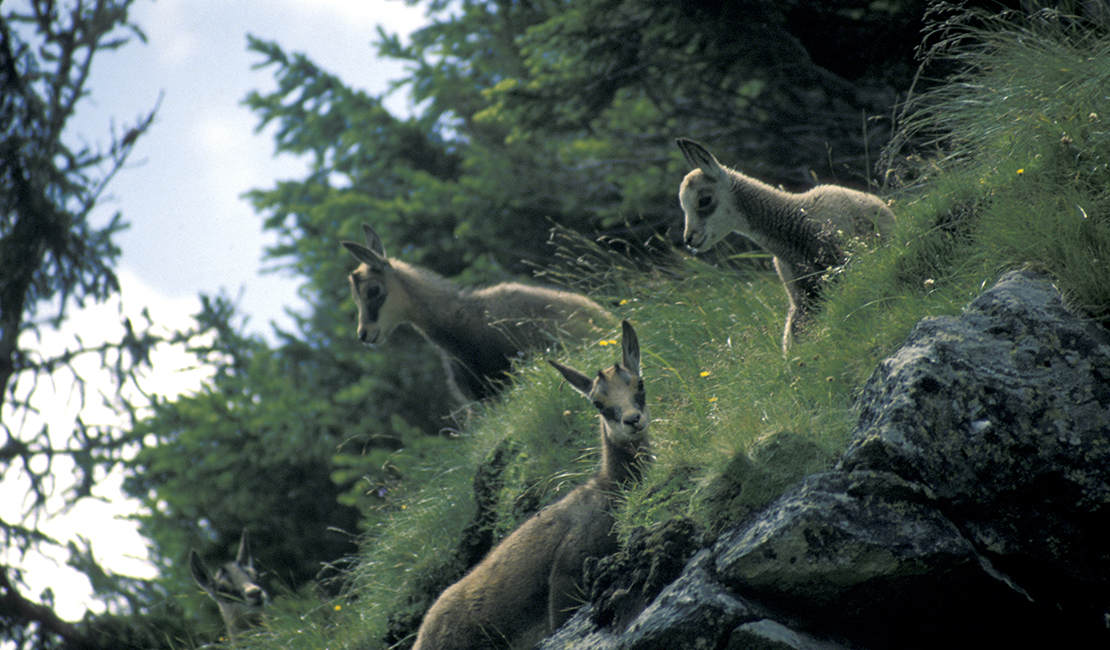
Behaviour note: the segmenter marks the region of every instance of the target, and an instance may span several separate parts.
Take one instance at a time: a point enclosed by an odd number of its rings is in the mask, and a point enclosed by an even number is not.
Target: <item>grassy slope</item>
[[[898,347],[915,323],[925,316],[953,314],[1005,270],[1031,263],[1052,271],[1071,300],[1105,322],[1110,314],[1110,43],[1060,22],[1015,24],[989,20],[974,35],[988,47],[959,48],[957,41],[942,42],[945,55],[964,59],[975,71],[928,98],[907,132],[921,138],[944,130],[943,150],[963,152],[916,165],[917,181],[893,197],[899,232],[889,247],[857,250],[830,290],[826,307],[786,360],[778,349],[786,298],[772,274],[719,269],[689,258],[647,275],[621,268],[621,260],[590,252],[584,265],[604,278],[594,297],[622,303],[613,311],[634,323],[641,339],[656,461],[644,482],[630,493],[621,516],[622,530],[682,514],[716,529],[773,498],[797,478],[833,463],[854,424],[852,401],[878,361]],[[458,454],[429,469],[425,485],[368,542],[361,566],[350,576],[355,599],[323,603],[289,597],[270,618],[269,633],[244,639],[240,646],[293,648],[380,647],[388,615],[401,610],[405,595],[424,590],[451,565],[450,552],[473,512],[473,472],[504,439],[516,444],[501,496],[500,534],[520,523],[522,505],[543,506],[579,483],[594,468],[597,427],[594,409],[539,359],[522,368],[517,387],[472,422],[458,442]],[[588,342],[558,354],[561,360],[588,372],[619,359],[618,331],[609,340]]]

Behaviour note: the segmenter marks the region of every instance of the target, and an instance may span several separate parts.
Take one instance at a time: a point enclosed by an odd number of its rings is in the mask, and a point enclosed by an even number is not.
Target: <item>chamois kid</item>
[[[694,141],[680,138],[676,143],[693,169],[682,181],[679,197],[685,216],[684,242],[693,251],[709,249],[732,231],[742,234],[773,255],[773,264],[787,292],[789,304],[783,338],[783,351],[787,351],[818,295],[824,273],[845,261],[843,243],[850,238],[890,238],[894,224],[894,216],[884,202],[876,196],[834,185],[821,185],[799,194],[785,192],[721,165],[705,147]]]
[[[380,238],[370,226],[363,224],[366,246],[348,241],[341,242],[361,264],[350,276],[351,290],[359,311],[357,335],[364,344],[375,345],[383,342],[398,324],[409,323],[441,350],[453,393],[463,402],[482,400],[495,395],[511,369],[511,361],[528,351],[548,348],[561,336],[584,338],[591,333],[595,322],[607,324],[611,318],[603,308],[589,298],[569,292],[514,283],[503,283],[480,289],[463,288],[432,272],[386,257]]]
[[[639,478],[643,464],[649,459],[647,428],[649,417],[640,370],[640,353],[636,334],[629,322],[623,321],[622,361],[592,377],[556,362],[549,361],[571,385],[594,403],[601,415],[601,460],[599,470],[585,483],[529,519],[494,548],[469,574],[443,592],[430,609],[418,632],[414,650],[468,650],[530,646],[562,625],[581,602],[580,591],[584,560],[613,553],[617,547],[613,513],[621,487]]]
[[[253,565],[247,531],[243,530],[236,559],[220,566],[214,576],[195,550],[190,550],[190,567],[195,581],[216,601],[230,637],[234,639],[237,635],[253,627],[260,625],[262,621],[262,610],[268,599],[268,594],[258,585],[258,575]]]

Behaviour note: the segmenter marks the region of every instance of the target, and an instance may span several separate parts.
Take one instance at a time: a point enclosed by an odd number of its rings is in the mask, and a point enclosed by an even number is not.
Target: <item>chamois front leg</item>
[[[548,630],[553,631],[557,629],[568,620],[582,601],[579,591],[579,584],[569,572],[557,562],[553,567],[549,580],[548,619],[549,625]]]
[[[556,552],[549,577],[548,611],[549,631],[554,631],[563,625],[584,602],[586,595],[586,586],[583,581],[585,561],[591,557],[599,558],[615,552],[618,546],[616,537],[612,530],[615,520],[608,511],[582,509],[578,516],[580,520],[573,530],[567,535]],[[596,491],[597,487],[592,485],[587,489]],[[572,498],[580,495],[571,494]],[[586,494],[580,496],[595,496]]]
[[[794,275],[790,266],[784,263],[776,255],[773,259],[773,265],[784,286],[788,301],[788,309],[785,321],[782,340],[782,349],[785,354],[789,351],[793,339],[801,329],[802,323],[807,312],[805,298],[799,284],[798,279]]]

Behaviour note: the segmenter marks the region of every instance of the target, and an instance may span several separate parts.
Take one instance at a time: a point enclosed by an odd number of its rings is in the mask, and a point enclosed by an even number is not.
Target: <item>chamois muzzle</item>
[[[244,597],[247,604],[252,607],[260,607],[266,603],[266,592],[256,585],[252,584],[244,588]]]
[[[372,328],[363,326],[358,328],[357,333],[358,339],[364,344],[371,347],[376,347],[379,341],[378,340],[381,332],[380,328]]]
[[[693,231],[687,234],[684,239],[684,243],[686,247],[691,253],[696,255],[706,242],[707,234],[704,230],[702,231]]]

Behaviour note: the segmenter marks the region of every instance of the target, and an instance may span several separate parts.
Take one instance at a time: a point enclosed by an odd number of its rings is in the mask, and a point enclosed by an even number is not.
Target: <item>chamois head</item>
[[[548,360],[574,388],[591,400],[601,413],[604,442],[624,450],[630,450],[640,446],[646,439],[646,431],[649,420],[643,381],[640,375],[640,352],[637,336],[631,324],[626,319],[622,324],[622,361],[598,372],[596,377],[590,377],[574,369],[554,361]]]
[[[393,269],[386,257],[380,237],[368,224],[362,225],[366,238],[366,246],[350,241],[340,242],[361,264],[349,277],[353,297],[358,309],[358,325],[357,334],[360,341],[370,345],[381,343],[401,321],[394,313],[397,301],[388,301],[392,289]]]
[[[238,553],[234,561],[223,564],[213,575],[194,549],[190,553],[190,565],[194,579],[216,602],[231,636],[261,624],[261,611],[268,599],[268,595],[258,584],[258,573],[254,570],[246,529],[241,537]]]
[[[689,164],[696,169],[687,174],[680,187],[679,197],[685,216],[684,243],[693,251],[709,249],[732,231],[749,232],[748,217],[739,208],[731,191],[733,183],[731,176],[737,173],[721,165],[707,149],[695,141],[681,138],[675,141]]]

